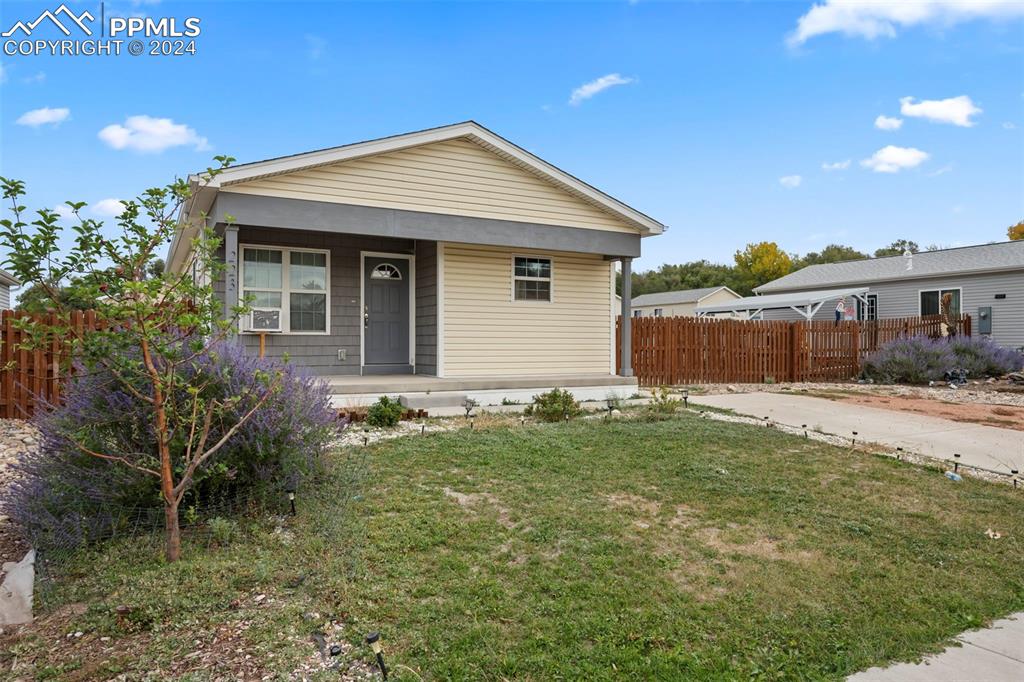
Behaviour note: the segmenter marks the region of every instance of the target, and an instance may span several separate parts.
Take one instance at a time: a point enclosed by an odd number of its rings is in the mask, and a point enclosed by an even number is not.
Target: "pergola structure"
[[[696,308],[695,313],[699,317],[717,313],[746,313],[749,318],[756,319],[764,310],[791,309],[810,321],[826,301],[847,297],[853,297],[866,305],[865,294],[869,291],[869,287],[858,287],[804,292],[751,296],[733,300],[723,304],[700,306]]]

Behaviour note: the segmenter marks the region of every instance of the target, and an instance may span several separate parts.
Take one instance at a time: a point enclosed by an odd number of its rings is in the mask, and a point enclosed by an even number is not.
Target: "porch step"
[[[433,408],[446,407],[462,407],[468,395],[462,393],[446,391],[437,393],[416,393],[407,395],[403,394],[399,396],[400,404],[409,409],[419,410],[420,409],[429,410]]]

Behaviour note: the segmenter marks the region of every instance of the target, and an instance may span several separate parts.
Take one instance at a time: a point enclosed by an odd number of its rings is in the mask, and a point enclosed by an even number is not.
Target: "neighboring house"
[[[224,240],[225,275],[213,285],[228,309],[244,297],[252,298],[254,310],[241,321],[240,338],[254,353],[262,342],[269,357],[286,354],[319,375],[329,376],[339,392],[370,384],[340,377],[413,374],[456,382],[428,382],[417,377],[390,382],[400,390],[499,390],[518,386],[527,397],[544,386],[635,386],[633,378],[615,377],[615,314],[628,314],[628,303],[615,305],[615,261],[620,262],[627,281],[642,238],[662,233],[664,225],[555,167],[472,121],[433,129],[231,167],[205,186],[196,175],[189,179],[197,191],[183,212],[183,225],[167,256],[168,269],[190,268],[191,241],[197,229],[189,218],[204,215]],[[632,377],[628,361],[622,374]]]
[[[10,291],[12,287],[17,288],[21,284],[13,275],[0,268],[0,310],[4,310],[11,307],[11,296]]]
[[[695,316],[695,310],[698,305],[708,305],[727,302],[741,297],[727,286],[714,287],[647,294],[635,297],[632,301],[632,313],[634,317],[652,317]]]
[[[802,293],[849,287],[868,287],[862,301],[847,296],[847,304],[852,307],[858,319],[878,319],[939,314],[941,297],[947,292],[952,294],[954,312],[971,314],[973,333],[987,335],[1000,344],[1012,347],[1024,347],[1024,241],[1005,242],[922,252],[914,254],[810,266],[756,288],[758,295]],[[837,298],[823,302],[813,319],[833,319]],[[796,312],[776,309],[763,311],[764,319],[800,319]]]

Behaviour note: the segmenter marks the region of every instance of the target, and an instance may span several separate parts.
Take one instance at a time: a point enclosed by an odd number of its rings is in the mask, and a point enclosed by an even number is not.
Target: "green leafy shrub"
[[[525,414],[547,422],[555,422],[563,420],[567,417],[576,417],[583,413],[579,403],[573,396],[571,392],[557,388],[547,392],[533,396],[533,403],[526,407]]]
[[[366,423],[371,426],[383,428],[393,428],[397,425],[404,411],[404,409],[398,399],[393,399],[386,396],[381,396],[378,401],[369,407],[366,418]]]
[[[236,537],[238,530],[238,524],[234,520],[221,517],[213,517],[208,524],[209,530],[212,538],[218,545],[225,546],[229,544]]]
[[[649,409],[653,412],[664,414],[670,414],[676,412],[682,404],[682,400],[676,397],[668,387],[662,386],[653,391]]]

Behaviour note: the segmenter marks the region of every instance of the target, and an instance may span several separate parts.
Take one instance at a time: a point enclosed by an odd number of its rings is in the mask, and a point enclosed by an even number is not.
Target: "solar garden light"
[[[804,434],[805,438],[809,438],[809,435],[807,429],[807,424],[802,424],[801,426],[804,431]]]
[[[421,425],[421,436],[425,435],[425,423],[424,423],[422,424]]]
[[[901,460],[901,455],[899,454],[903,451],[903,447],[897,447],[896,450],[897,452],[896,457],[898,461]]]
[[[959,464],[959,460],[961,456],[959,453],[954,453],[954,473],[958,472]]]
[[[384,680],[388,680],[388,672],[385,663],[382,651],[382,647],[380,641],[380,633],[375,631],[368,634],[365,639],[370,646],[375,655],[378,666]]]
[[[617,398],[609,396],[606,400],[607,407],[608,411],[609,418],[615,407],[616,401],[617,403]]]
[[[290,506],[290,512],[292,516],[296,515],[296,504],[295,506],[296,491],[294,483],[289,482],[286,487],[285,491],[287,494]]]
[[[1018,484],[1018,470],[1016,469],[1012,469],[1011,472],[1013,481],[1013,485],[1015,489],[1017,488]]]
[[[856,438],[858,434],[858,432],[856,431],[852,431],[853,438],[852,439],[852,445],[855,445],[856,443]]]
[[[565,423],[569,421],[569,412],[566,408],[563,413]]]
[[[682,394],[682,398],[684,402],[684,408],[688,408],[689,389],[682,389],[681,394]]]

